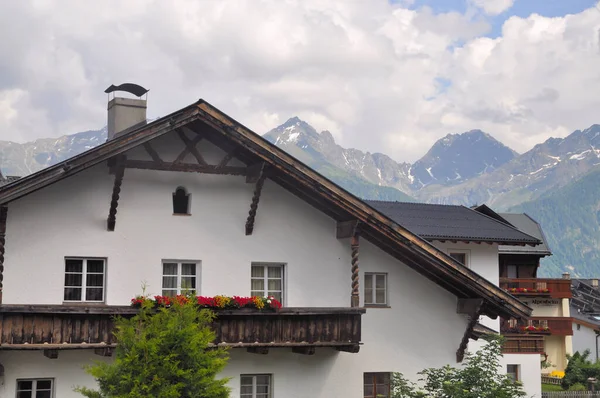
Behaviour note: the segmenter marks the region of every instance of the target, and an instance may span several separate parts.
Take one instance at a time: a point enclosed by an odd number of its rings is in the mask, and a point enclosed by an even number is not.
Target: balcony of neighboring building
[[[571,288],[571,281],[567,279],[537,278],[508,278],[500,277],[500,287],[517,297],[538,297],[559,299],[572,297]]]
[[[541,354],[545,352],[544,336],[538,335],[526,335],[508,335],[504,336],[505,340],[504,339],[503,352],[504,354],[521,353]]]
[[[573,335],[572,324],[574,318],[568,317],[533,317],[528,320],[505,319],[501,319],[500,328],[501,334],[507,337],[522,336],[526,335],[531,336],[542,336],[547,335],[568,336]]]
[[[328,347],[347,352],[358,352],[361,342],[361,316],[366,310],[359,308],[282,308],[274,311],[244,310],[219,310],[213,327],[216,337],[213,345],[237,348],[245,348],[252,352],[267,353],[270,348],[289,348],[298,353],[312,354],[317,347]],[[0,310],[0,349],[32,349],[49,350],[72,349],[98,349],[115,347],[116,343],[113,334],[115,316],[129,317],[137,313],[138,309],[126,306],[106,306],[90,307],[55,305],[1,305]]]

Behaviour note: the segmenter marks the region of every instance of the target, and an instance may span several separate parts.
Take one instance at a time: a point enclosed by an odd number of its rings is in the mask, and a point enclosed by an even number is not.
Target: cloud
[[[498,15],[506,11],[512,7],[515,0],[471,0],[472,4],[481,9],[487,14],[493,16]]]
[[[561,18],[546,18],[536,15],[526,18],[510,17],[504,24],[501,37],[493,39],[484,36],[491,28],[484,18],[452,12],[439,14],[429,8],[411,9],[382,0],[365,2],[302,0],[246,0],[213,2],[180,0],[173,2],[132,0],[95,2],[40,0],[0,3],[0,25],[7,40],[0,41],[0,139],[23,141],[99,128],[106,123],[106,98],[102,91],[112,83],[134,82],[149,88],[149,116],[158,118],[202,97],[260,134],[296,115],[320,129],[328,129],[341,144],[374,152],[383,152],[400,161],[413,161],[422,156],[433,142],[448,133],[481,128],[521,153],[551,135],[561,135],[597,122],[600,57],[598,42],[600,14],[596,8]]]

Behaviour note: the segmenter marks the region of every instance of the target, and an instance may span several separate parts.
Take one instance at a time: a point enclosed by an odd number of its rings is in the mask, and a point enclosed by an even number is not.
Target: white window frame
[[[388,273],[382,272],[365,272],[363,282],[364,287],[363,291],[364,299],[364,305],[367,306],[385,307],[389,306],[388,287]],[[385,292],[385,303],[376,303],[376,278],[381,275],[384,276],[385,282],[384,292]],[[366,291],[367,287],[366,280],[368,275],[372,276],[371,295],[371,302],[367,302],[367,298]]]
[[[65,270],[64,275],[71,274],[81,274],[78,272],[66,272],[66,262],[69,260],[82,260],[82,282],[81,286],[67,286],[65,280],[63,288],[63,302],[77,302],[100,303],[105,303],[107,279],[106,281],[107,269],[107,259],[99,257],[65,257]],[[87,269],[87,260],[103,261],[103,269],[102,300],[86,300],[87,278],[88,273]],[[81,300],[65,300],[64,293],[67,288],[77,288],[81,289]],[[100,273],[93,272],[92,274],[96,275]],[[92,286],[92,288],[98,288],[98,286]]]
[[[15,396],[18,396],[18,392],[28,391],[30,390],[19,390],[19,382],[32,382],[32,398],[36,398],[37,388],[37,381],[51,381],[50,396],[51,398],[55,398],[54,390],[55,386],[55,382],[54,378],[23,378],[21,379],[17,379],[16,382]],[[47,391],[46,389],[41,391]]]
[[[251,296],[253,291],[252,288],[252,279],[263,279],[264,283],[264,288],[262,292],[262,297],[267,296],[269,291],[268,284],[269,279],[281,279],[281,290],[279,291],[281,294],[281,304],[284,304],[285,296],[285,264],[281,263],[254,262],[253,262],[252,262],[250,267],[260,267],[262,266],[264,270],[262,278],[252,277],[252,273],[250,276],[250,286]],[[268,267],[277,267],[281,269],[281,278],[268,278]]]
[[[200,276],[201,262],[197,260],[163,260],[161,263],[161,296],[164,290],[176,290],[176,294],[181,296],[182,292],[182,264],[195,264],[196,267],[194,276],[195,280],[195,286],[194,290],[196,295],[200,295]],[[164,275],[164,265],[168,263],[168,264],[177,263],[177,284],[176,289],[170,289],[164,287],[164,277],[172,277],[175,275]],[[186,277],[190,277],[190,275],[185,275]]]
[[[460,254],[465,254],[465,264],[464,264],[467,268],[471,268],[471,250],[467,249],[448,249],[448,254],[451,258],[451,255],[455,253]]]
[[[257,387],[256,378],[259,376],[267,376],[269,381],[268,388],[269,386],[267,398],[273,398],[273,374],[240,374],[240,398],[256,398],[258,393],[257,392]],[[246,394],[242,395],[241,391],[242,383],[242,377],[252,377],[252,393],[251,397]]]

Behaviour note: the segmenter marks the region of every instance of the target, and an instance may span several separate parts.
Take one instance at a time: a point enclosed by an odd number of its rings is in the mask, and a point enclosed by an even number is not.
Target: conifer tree
[[[160,308],[155,311],[148,305],[144,305],[136,316],[129,319],[117,318],[115,335],[117,343],[114,361],[110,363],[99,362],[85,370],[97,380],[99,387],[97,391],[80,386],[75,390],[89,398],[157,398],[225,398],[229,396],[229,389],[226,385],[228,379],[218,379],[217,375],[223,370],[227,362],[228,354],[224,348],[208,347],[215,337],[210,325],[214,318],[214,313],[206,309],[201,310],[194,304],[175,301],[170,308]]]

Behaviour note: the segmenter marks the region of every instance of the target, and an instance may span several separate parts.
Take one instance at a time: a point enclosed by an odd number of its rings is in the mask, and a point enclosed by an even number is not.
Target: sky
[[[182,0],[106,0],[99,2],[72,0],[0,1],[0,139],[21,142],[102,128],[106,123],[107,86],[131,81],[148,88],[148,117],[160,117],[202,98],[261,135],[296,115],[320,130],[329,130],[341,146],[388,154],[396,160],[412,162],[421,157],[436,140],[448,134],[481,129],[520,153],[551,137],[561,137],[600,121],[600,6],[596,0]]]

